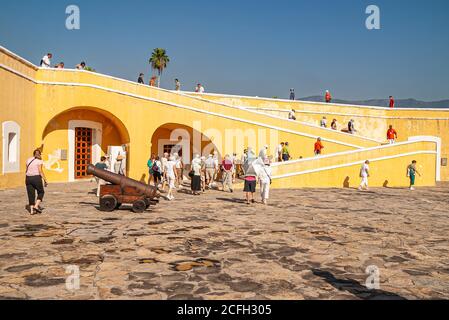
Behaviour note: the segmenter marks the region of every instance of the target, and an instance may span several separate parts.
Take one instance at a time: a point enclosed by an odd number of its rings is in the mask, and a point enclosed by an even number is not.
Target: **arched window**
[[[2,162],[3,166],[2,170],[3,174],[10,173],[16,173],[20,172],[20,126],[15,122],[12,121],[2,122],[2,133],[3,157]]]

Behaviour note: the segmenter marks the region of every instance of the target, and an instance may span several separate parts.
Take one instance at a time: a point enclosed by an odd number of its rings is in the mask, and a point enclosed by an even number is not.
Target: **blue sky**
[[[148,60],[153,48],[160,47],[167,49],[171,62],[162,80],[162,87],[173,88],[173,78],[180,78],[184,90],[192,90],[197,82],[203,83],[208,92],[250,95],[288,97],[289,88],[295,88],[298,97],[320,94],[327,89],[331,90],[335,98],[350,99],[384,98],[391,94],[399,98],[415,98],[425,100],[449,99],[449,19],[449,1],[445,0],[234,0],[130,0],[126,1],[104,0],[18,0],[2,2],[0,13],[0,44],[37,64],[47,51],[54,52],[53,63],[64,61],[69,68],[84,60],[99,72],[136,81],[139,72],[145,72],[147,82],[150,71]],[[65,28],[65,8],[72,3],[78,5],[81,11],[81,30],[70,31]],[[368,31],[365,27],[365,8],[371,4],[379,5],[381,12],[381,30]]]

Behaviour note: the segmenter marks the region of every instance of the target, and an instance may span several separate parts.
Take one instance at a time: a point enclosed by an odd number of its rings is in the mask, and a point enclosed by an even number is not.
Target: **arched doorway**
[[[49,174],[51,181],[74,181],[89,178],[86,171],[89,164],[94,164],[100,160],[101,156],[109,154],[118,150],[123,150],[123,156],[129,154],[129,144],[130,140],[128,130],[118,118],[106,111],[96,108],[84,107],[70,109],[56,116],[47,124],[42,136],[42,147],[47,158],[44,162],[45,168]],[[115,159],[111,159],[111,167]]]
[[[220,151],[208,137],[188,126],[174,123],[168,123],[159,127],[153,134],[151,142],[152,146],[151,149],[151,153],[155,155],[161,156],[165,153],[171,154],[178,153],[182,158],[185,165],[190,164],[191,160],[195,154],[206,156],[217,151],[219,159],[221,159]]]

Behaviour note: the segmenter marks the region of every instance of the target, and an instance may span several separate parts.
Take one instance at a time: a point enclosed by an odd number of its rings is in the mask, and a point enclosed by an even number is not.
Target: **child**
[[[418,161],[414,160],[413,159],[412,164],[409,165],[407,169],[407,177],[411,178],[410,179],[410,190],[413,191],[415,190],[414,185],[415,185],[416,175],[417,173],[420,177],[421,175],[416,168],[417,162]]]

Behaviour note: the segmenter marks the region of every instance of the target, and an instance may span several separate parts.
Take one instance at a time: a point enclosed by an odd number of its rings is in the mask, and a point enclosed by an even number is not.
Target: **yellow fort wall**
[[[0,144],[0,189],[19,186],[24,184],[25,160],[32,156],[32,152],[35,147],[35,92],[36,88],[34,83],[26,78],[29,77],[34,77],[37,71],[37,68],[7,52],[0,47],[0,63],[3,67],[0,70],[0,131],[4,122],[12,121],[17,123],[20,127],[19,172],[3,174],[3,145],[7,137],[2,137]],[[25,76],[20,76],[13,71],[16,71]]]
[[[89,72],[70,70],[49,70],[39,69],[2,48],[0,52],[0,84],[1,122],[15,120],[22,127],[21,152],[21,169],[19,173],[0,175],[0,189],[22,185],[24,177],[24,161],[36,147],[43,147],[46,173],[51,182],[64,182],[70,180],[69,173],[70,158],[57,160],[58,152],[69,149],[69,121],[78,120],[100,123],[102,127],[101,154],[106,153],[109,145],[127,145],[129,153],[128,162],[129,173],[132,178],[143,180],[147,178],[146,162],[151,153],[158,152],[154,144],[157,138],[166,138],[169,133],[165,128],[187,128],[189,132],[201,132],[206,139],[200,143],[199,149],[210,143],[222,155],[229,154],[235,151],[240,154],[245,147],[252,146],[256,152],[266,144],[271,146],[268,154],[272,154],[279,141],[289,141],[294,161],[303,156],[304,160],[285,163],[275,168],[274,187],[338,187],[343,185],[342,175],[350,176],[351,186],[357,179],[353,174],[359,170],[359,162],[367,158],[380,159],[373,164],[375,172],[383,173],[372,179],[373,186],[382,186],[388,177],[389,186],[406,186],[405,169],[393,171],[392,167],[402,167],[414,157],[422,164],[425,174],[419,185],[435,185],[436,165],[435,142],[417,142],[380,149],[381,142],[371,137],[355,136],[320,128],[313,124],[288,121],[279,117],[244,108],[234,101],[209,102],[210,96],[197,97],[140,85],[127,81]],[[313,158],[313,145],[317,137],[321,137],[325,145],[325,157]],[[364,117],[377,116],[378,110],[367,111],[349,108],[348,112],[358,112]],[[240,134],[240,138],[233,137]]]
[[[245,97],[215,94],[205,94],[200,96],[205,99],[240,107],[244,107],[287,119],[289,110],[295,109],[298,120],[318,126],[323,116],[327,116],[328,126],[335,117],[339,124],[339,130],[345,128],[350,120],[354,118],[359,135],[378,140],[384,143],[386,142],[386,132],[390,124],[399,132],[398,142],[407,141],[409,137],[418,136],[432,136],[442,138],[441,158],[449,158],[449,109],[401,109],[397,108],[392,110],[388,108],[355,106],[298,101],[293,101],[274,99]],[[441,169],[441,179],[449,182],[449,167],[444,165]],[[197,94],[190,94],[197,97]]]

